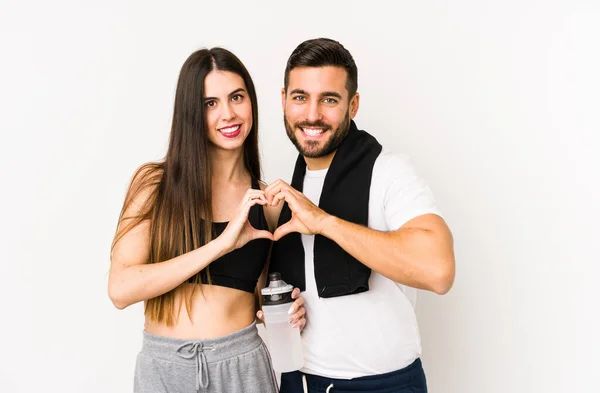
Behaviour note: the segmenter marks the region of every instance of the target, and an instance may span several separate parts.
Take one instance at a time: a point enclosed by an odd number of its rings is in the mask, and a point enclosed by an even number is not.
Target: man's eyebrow
[[[339,93],[330,91],[327,91],[320,94],[321,97],[335,97],[341,99],[342,97]]]
[[[295,94],[310,95],[307,92],[301,89],[292,89],[294,90],[290,91],[290,94]]]
[[[339,99],[343,99],[342,98],[341,94],[338,93],[333,91],[326,91],[319,94],[320,97],[335,97]],[[298,94],[305,95],[309,96],[310,94],[305,91],[301,89],[294,89],[289,93],[292,94]]]

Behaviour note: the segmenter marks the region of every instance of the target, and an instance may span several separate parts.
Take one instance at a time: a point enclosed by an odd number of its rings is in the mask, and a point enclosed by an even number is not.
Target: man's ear
[[[349,113],[350,111],[350,117],[353,119],[356,115],[358,111],[359,108],[360,96],[358,92],[356,92],[354,96],[352,98],[350,102],[350,108]]]
[[[283,87],[281,91],[282,105],[282,109],[285,109],[286,93],[285,87],[284,89]]]

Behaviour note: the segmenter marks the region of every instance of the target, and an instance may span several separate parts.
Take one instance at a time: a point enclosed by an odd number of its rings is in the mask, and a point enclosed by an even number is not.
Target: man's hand
[[[288,312],[290,315],[290,319],[289,321],[293,328],[299,327],[301,332],[306,324],[306,320],[305,315],[306,311],[303,305],[304,301],[303,297],[300,297],[300,288],[295,288],[292,293],[292,299],[296,299],[292,304]],[[260,310],[256,312],[256,317],[260,320],[264,322],[264,313]]]
[[[298,191],[282,180],[277,180],[268,186],[264,191],[267,199],[270,205],[276,206],[283,200],[287,203],[292,213],[290,221],[277,228],[273,235],[275,240],[279,240],[284,236],[292,232],[298,232],[307,235],[319,234],[322,230],[325,220],[331,216],[311,202],[305,195]]]

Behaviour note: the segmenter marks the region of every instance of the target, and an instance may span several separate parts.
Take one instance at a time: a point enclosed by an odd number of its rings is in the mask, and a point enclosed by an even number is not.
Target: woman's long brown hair
[[[252,106],[253,125],[244,143],[244,164],[253,179],[259,180],[261,176],[258,142],[258,109],[255,88],[249,73],[241,61],[232,53],[222,48],[200,49],[190,55],[183,65],[178,80],[169,145],[165,158],[162,162],[145,164],[135,173],[123,205],[119,219],[120,228],[115,235],[113,246],[131,229],[145,220],[150,221],[150,250],[147,264],[165,261],[194,250],[211,241],[214,235],[212,229],[212,205],[211,170],[208,151],[209,145],[204,107],[204,82],[208,73],[215,70],[228,71],[240,75],[244,81]],[[145,314],[150,320],[173,325],[177,317],[175,307],[175,293],[182,289],[181,285],[173,290],[145,302]],[[150,191],[138,214],[126,218],[125,213],[139,194]],[[201,286],[198,274],[193,278],[197,285],[193,285],[185,298],[186,307],[190,315],[192,297],[195,290]],[[209,267],[205,271],[210,281]]]

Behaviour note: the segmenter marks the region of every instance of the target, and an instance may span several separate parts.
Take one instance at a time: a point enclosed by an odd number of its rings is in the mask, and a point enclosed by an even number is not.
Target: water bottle
[[[302,344],[301,340],[299,327],[293,328],[289,322],[290,316],[288,312],[293,300],[291,296],[293,290],[293,286],[286,283],[282,280],[280,273],[269,273],[269,285],[261,290],[263,304],[262,308],[267,336],[267,346],[269,350],[274,369],[278,372],[287,372],[299,370],[303,364]]]

